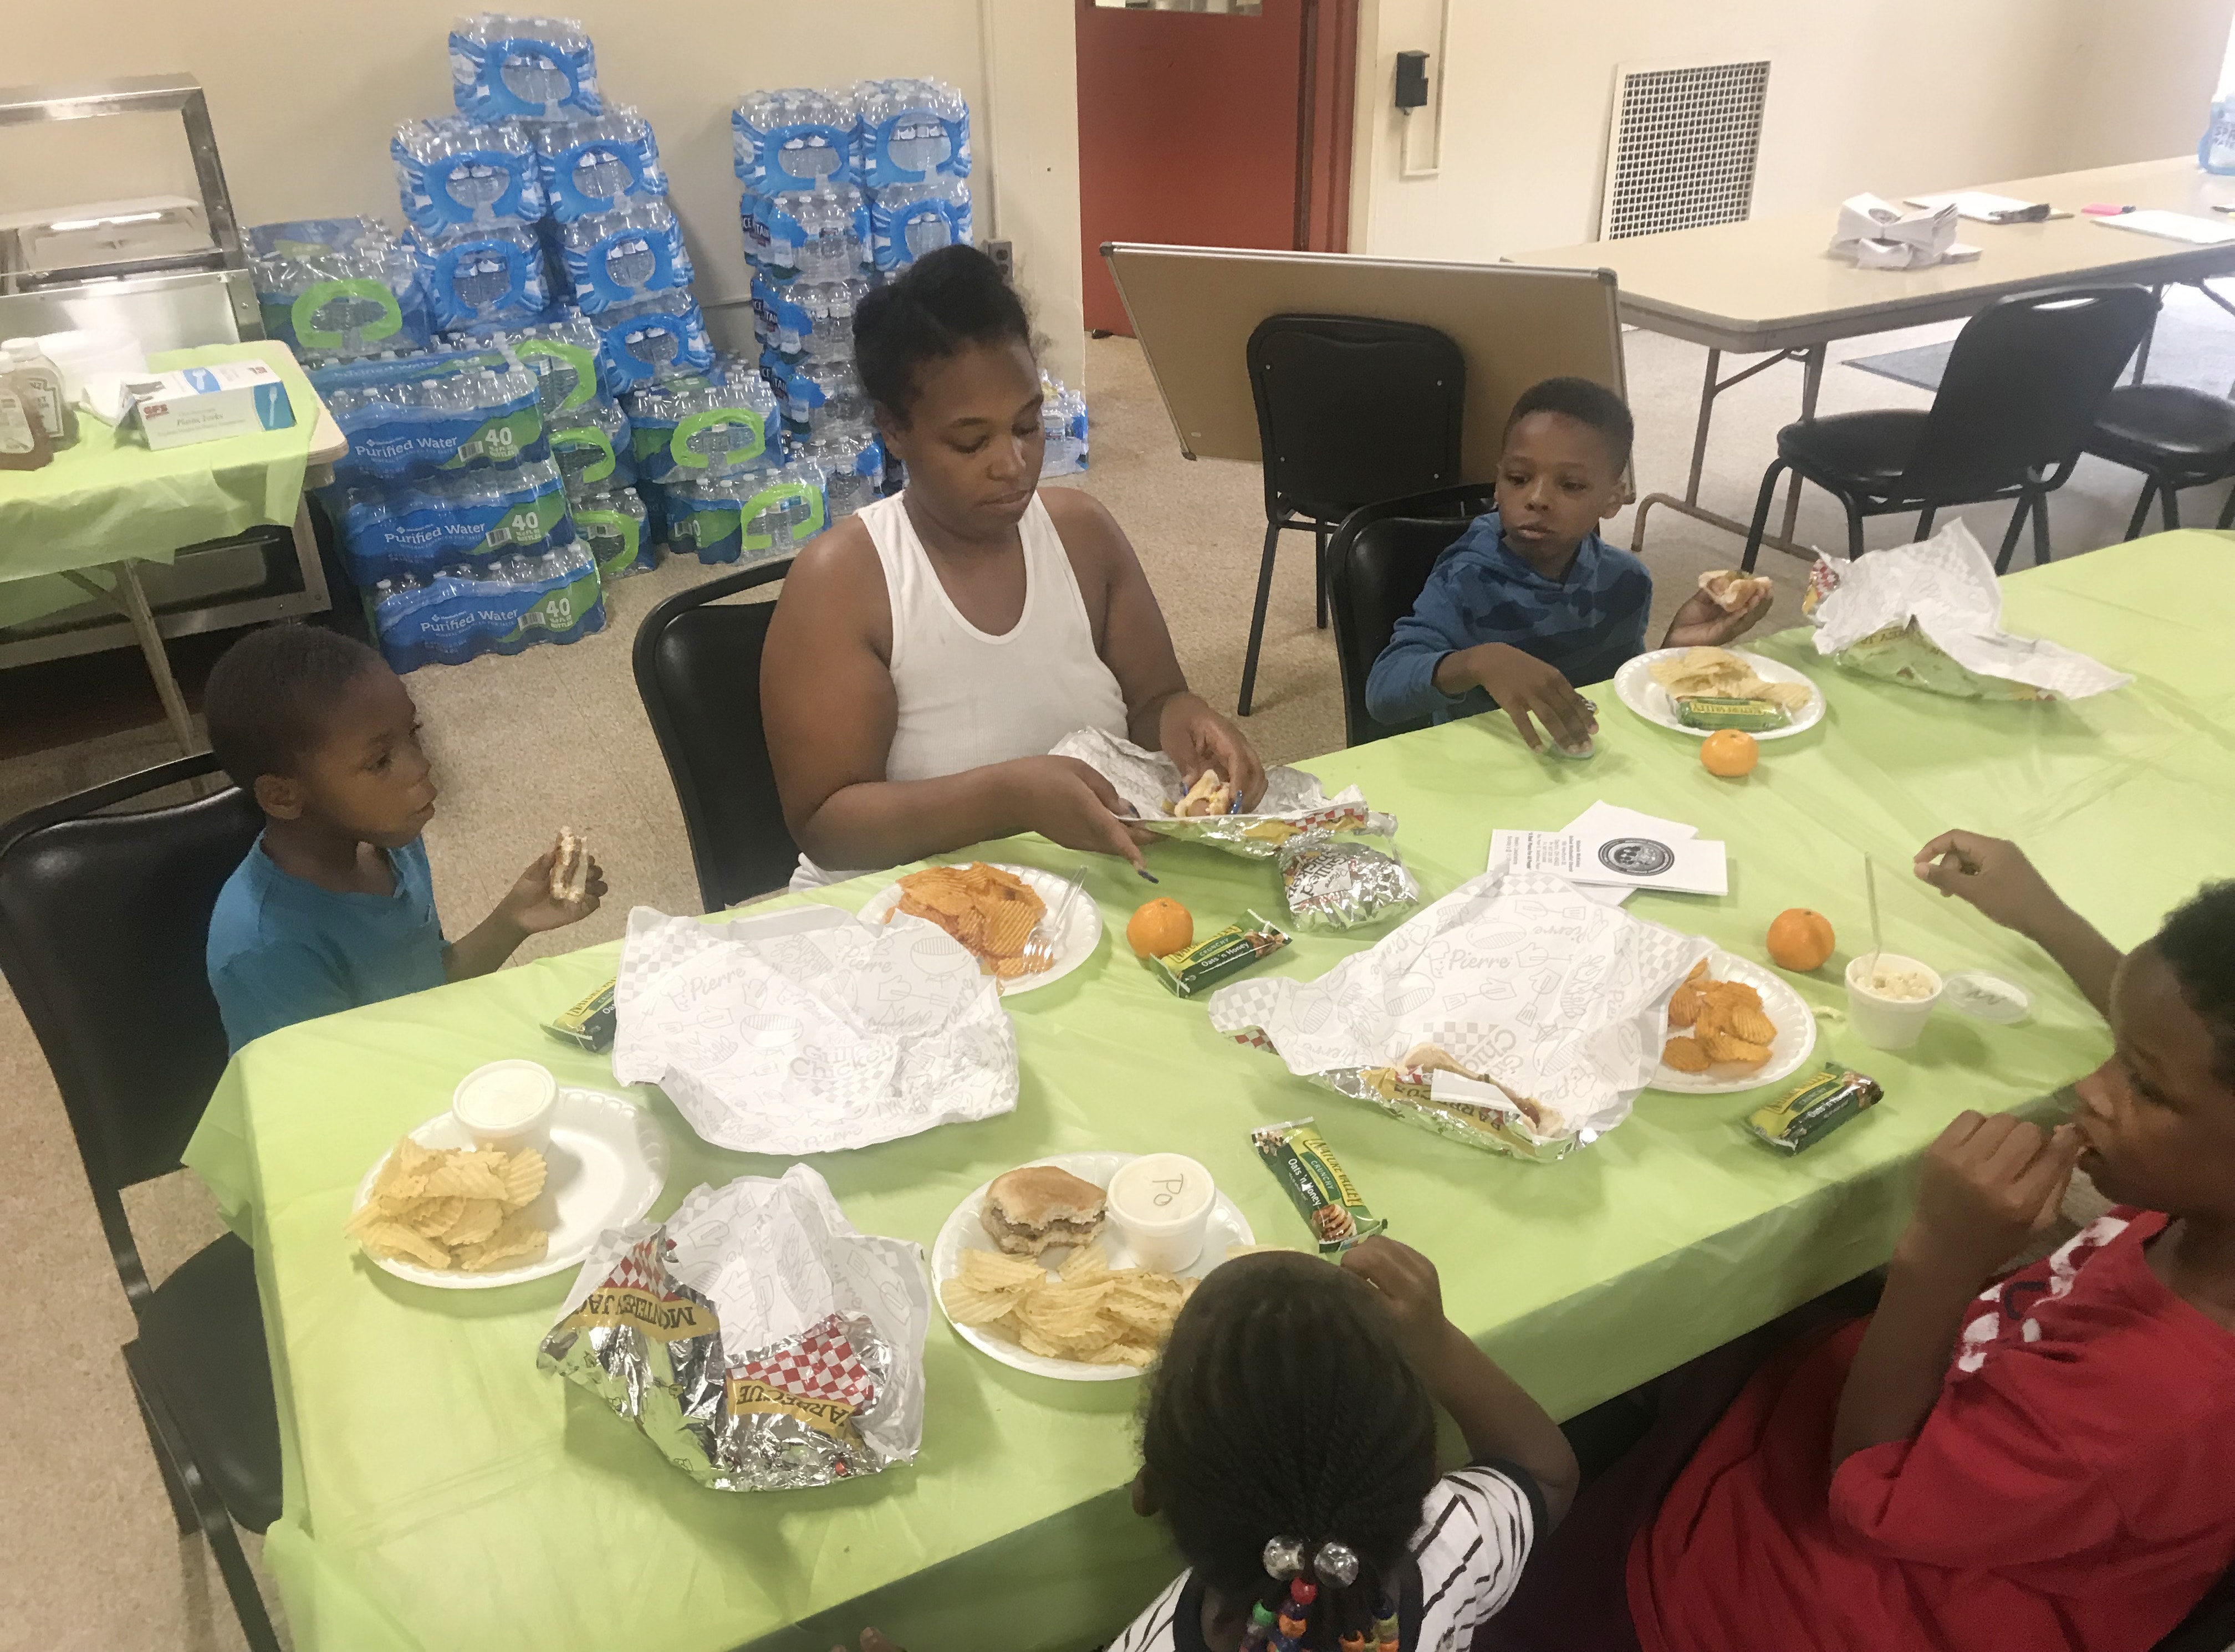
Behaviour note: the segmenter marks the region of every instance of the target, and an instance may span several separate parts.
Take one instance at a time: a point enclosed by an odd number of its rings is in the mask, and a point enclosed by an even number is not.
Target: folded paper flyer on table
[[[1603,888],[1714,895],[1728,893],[1727,856],[1723,842],[1662,833],[1658,825],[1603,817],[1583,829],[1557,833],[1499,829],[1493,832],[1489,854],[1491,867],[1503,862],[1517,872],[1552,873],[1567,878],[1591,894]]]
[[[606,1233],[580,1270],[538,1354],[538,1364],[598,1395],[700,1485],[724,1491],[786,1490],[823,1485],[913,1461],[921,1445],[925,1407],[922,1357],[930,1307],[922,1250],[914,1243],[860,1233],[847,1219],[821,1175],[796,1164],[778,1179],[743,1177],[722,1187],[698,1186],[664,1223],[647,1219]]]
[[[1258,979],[1222,987],[1207,1001],[1212,1026],[1222,1035],[1276,1053],[1293,1073],[1451,1139],[1534,1159],[1555,1159],[1620,1124],[1658,1066],[1670,996],[1709,944],[1635,918],[1557,876],[1498,867],[1459,886],[1366,950],[1349,956],[1317,980]]]
[[[1814,623],[1816,650],[1849,669],[1960,697],[2022,700],[2078,699],[2126,687],[2133,677],[2053,642],[2013,635],[2001,628],[2002,595],[1992,563],[1960,519],[1943,526],[1928,541],[1887,548],[1848,563],[1819,558],[1812,571],[1804,611]]]
[[[1288,839],[1311,830],[1395,832],[1395,819],[1370,810],[1356,786],[1328,797],[1314,774],[1290,767],[1275,767],[1266,771],[1266,791],[1255,808],[1246,813],[1176,817],[1170,812],[1189,792],[1177,765],[1164,754],[1150,752],[1098,729],[1088,728],[1066,736],[1052,749],[1051,755],[1076,758],[1103,774],[1143,826],[1170,839],[1205,842],[1249,858],[1272,859]]]
[[[770,934],[750,917],[711,924],[641,907],[631,911],[615,987],[614,1077],[622,1083],[657,1083],[701,1137],[716,1145],[749,1152],[800,1154],[862,1146],[1012,1111],[1019,1091],[1016,1041],[995,982],[965,948],[934,925],[903,914],[879,925],[844,916],[817,928]]]
[[[1647,814],[1599,800],[1562,830],[1562,834],[1593,838],[1623,833],[1656,838],[1670,842],[1696,839],[1698,829],[1687,824]],[[1598,885],[1583,886],[1587,896],[1609,904],[1622,904],[1636,891],[1633,885]],[[1489,859],[1492,864],[1500,857],[1493,847]]]

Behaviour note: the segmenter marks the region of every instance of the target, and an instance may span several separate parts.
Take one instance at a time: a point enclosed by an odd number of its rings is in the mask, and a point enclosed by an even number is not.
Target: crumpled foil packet
[[[1557,1159],[1619,1125],[1657,1068],[1670,994],[1711,947],[1596,900],[1555,874],[1512,872],[1502,864],[1431,904],[1368,949],[1344,959],[1314,982],[1272,977],[1222,986],[1206,1002],[1212,1026],[1238,1041],[1273,1050],[1294,1073],[1412,1124],[1465,1144],[1537,1160]]]
[[[1939,530],[1931,539],[1837,565],[1820,556],[1812,571],[1804,611],[1817,626],[1814,642],[1818,653],[1859,673],[1957,697],[2022,701],[2081,698],[2126,687],[2133,677],[2053,642],[2009,634],[2001,625],[2002,593],[1990,560],[1960,519]]]
[[[1410,911],[1419,904],[1420,888],[1398,854],[1393,833],[1374,830],[1340,833],[1317,827],[1281,845],[1276,857],[1288,911],[1299,928],[1337,932]]]
[[[819,1485],[913,1461],[921,1445],[924,1413],[923,1347],[930,1314],[922,1250],[915,1244],[860,1233],[848,1222],[823,1179],[806,1165],[793,1165],[780,1179],[744,1176],[722,1188],[698,1187],[665,1222],[643,1221],[603,1234],[538,1350],[538,1364],[598,1395],[700,1485],[723,1491],[783,1490]]]
[[[1203,842],[1248,858],[1270,859],[1287,841],[1309,830],[1353,831],[1369,826],[1394,834],[1394,818],[1371,811],[1357,787],[1327,798],[1316,776],[1294,767],[1276,767],[1267,771],[1267,787],[1254,813],[1200,817],[1174,817],[1167,809],[1187,795],[1178,767],[1165,754],[1150,752],[1091,728],[1064,737],[1050,754],[1082,760],[1105,777],[1143,826],[1175,840]]]
[[[836,913],[821,927],[769,934],[769,920],[743,914],[715,924],[639,907],[631,911],[618,971],[613,1067],[617,1081],[657,1083],[702,1139],[741,1151],[791,1155],[857,1147],[1013,1110],[1019,1087],[1014,1035],[993,977],[980,973],[976,959],[934,925],[905,916],[879,925]]]

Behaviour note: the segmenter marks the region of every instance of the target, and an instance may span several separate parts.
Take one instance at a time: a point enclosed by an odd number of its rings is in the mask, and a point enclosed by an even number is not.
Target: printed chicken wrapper
[[[1671,993],[1711,947],[1598,902],[1557,875],[1513,872],[1501,864],[1428,906],[1368,950],[1349,956],[1316,981],[1255,980],[1220,988],[1206,1004],[1214,1028],[1239,1041],[1272,1049],[1294,1073],[1421,1127],[1469,1145],[1538,1160],[1558,1159],[1623,1120],[1657,1066]]]
[[[1315,774],[1290,767],[1268,769],[1266,792],[1252,813],[1178,818],[1168,811],[1188,793],[1178,766],[1164,754],[1150,752],[1099,729],[1088,728],[1064,737],[1050,754],[1081,760],[1105,777],[1142,826],[1171,839],[1207,843],[1250,859],[1272,859],[1288,839],[1315,828],[1333,833],[1367,830],[1393,835],[1395,818],[1371,811],[1356,786],[1328,798]]]
[[[1816,650],[1849,669],[1955,696],[2010,700],[2078,699],[2125,687],[2133,679],[2050,641],[2012,635],[2001,628],[2001,589],[1985,552],[1959,519],[1925,541],[1871,552],[1853,561],[1836,564],[1819,557],[1805,608],[1816,625]]]
[[[705,1140],[739,1151],[796,1155],[866,1146],[1013,1110],[1019,1087],[1015,1039],[993,977],[980,974],[977,960],[936,926],[904,915],[875,925],[836,913],[821,927],[768,934],[767,920],[740,917],[721,924],[638,908],[631,912],[619,968],[613,1068],[619,1082],[658,1084]]]
[[[914,1244],[861,1233],[849,1223],[821,1176],[797,1164],[778,1179],[745,1176],[721,1188],[698,1186],[665,1222],[643,1221],[603,1234],[538,1349],[538,1366],[596,1394],[701,1485],[724,1491],[780,1490],[823,1485],[913,1461],[921,1445],[924,1413],[923,1346],[930,1313],[922,1250]]]

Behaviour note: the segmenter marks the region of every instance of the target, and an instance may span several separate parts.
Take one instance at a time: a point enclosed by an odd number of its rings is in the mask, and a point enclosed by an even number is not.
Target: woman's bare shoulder
[[[822,646],[855,637],[882,653],[889,650],[891,623],[886,584],[875,546],[865,525],[850,516],[809,542],[797,553],[784,579],[774,624],[780,629],[803,627]]]

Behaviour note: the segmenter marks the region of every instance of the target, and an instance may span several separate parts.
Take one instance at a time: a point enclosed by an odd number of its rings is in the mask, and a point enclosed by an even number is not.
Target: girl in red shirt
[[[1927,1154],[1916,1211],[1894,1253],[1875,1314],[1793,1342],[1753,1374],[1727,1410],[1705,1408],[1676,1383],[1653,1434],[1583,1495],[1506,1612],[1477,1642],[1503,1652],[1639,1648],[1644,1652],[2143,1652],[2173,1629],[2235,1559],[2235,883],[2207,887],[2125,957],[2055,895],[2013,844],[1950,832],[1919,852],[1917,875],[2042,944],[2112,1023],[2113,1056],[2076,1086],[2081,1106],[2051,1132],[2008,1115],[1959,1114]],[[1997,1281],[2000,1264],[2055,1219],[2075,1162],[2118,1206],[2041,1263]]]

